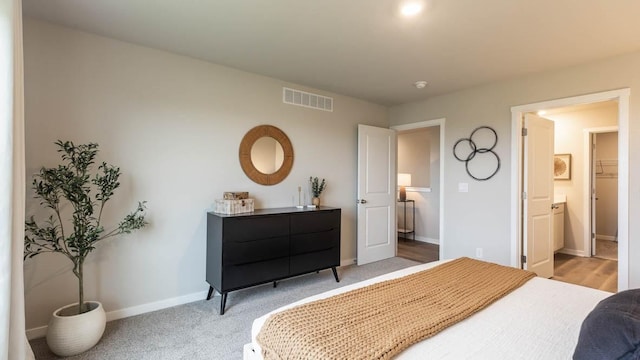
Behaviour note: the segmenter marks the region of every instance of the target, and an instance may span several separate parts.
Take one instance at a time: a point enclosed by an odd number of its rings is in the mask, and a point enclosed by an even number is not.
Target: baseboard
[[[106,313],[107,321],[110,321],[133,316],[164,309],[205,299],[207,295],[207,291],[203,291],[182,296],[149,303],[113,311]]]
[[[26,335],[28,340],[30,340],[45,337],[46,335],[48,326],[44,325],[46,326],[43,326],[26,330]]]
[[[574,256],[586,257],[584,251],[581,251],[573,249],[562,249],[557,252],[561,253]]]
[[[439,245],[439,239],[430,238],[422,236],[415,236],[415,242],[416,241],[418,241],[432,244],[437,245]],[[414,238],[409,235],[406,235],[409,237],[403,237],[404,239],[413,240],[414,240]]]
[[[340,263],[340,266],[346,266],[356,264],[356,258],[351,258],[349,259],[342,259]]]
[[[147,313],[193,302],[206,299],[207,291],[203,291],[177,297],[154,302],[135,306],[118,310],[111,311],[106,313],[106,320],[110,321]],[[33,328],[26,331],[27,338],[30,340],[46,336],[47,326],[43,326],[41,327]]]
[[[618,239],[614,236],[606,235],[602,235],[596,234],[596,239],[599,240],[615,241]]]

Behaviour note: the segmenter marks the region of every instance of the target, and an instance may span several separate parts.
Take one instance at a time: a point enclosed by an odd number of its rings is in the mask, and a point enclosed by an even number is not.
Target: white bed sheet
[[[542,359],[546,360],[561,359],[570,359],[578,339],[579,331],[583,320],[599,301],[611,295],[607,292],[552,280],[535,277],[519,288],[478,313],[444,330],[433,337],[413,345],[397,356],[397,360],[438,359]],[[244,360],[262,359],[261,350],[256,341],[256,336],[269,315],[304,303],[324,298],[378,282],[399,277],[436,266],[447,261],[441,261],[420,265],[404,269],[313,296],[280,308],[254,320],[252,327],[252,342],[244,347]]]

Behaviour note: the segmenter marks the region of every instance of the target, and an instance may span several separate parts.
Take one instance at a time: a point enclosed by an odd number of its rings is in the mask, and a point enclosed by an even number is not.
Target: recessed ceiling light
[[[402,4],[400,10],[401,14],[405,16],[414,16],[421,12],[423,9],[423,3],[420,1],[409,1]]]
[[[415,87],[419,89],[422,89],[428,84],[427,81],[416,81],[414,84]]]
[[[547,111],[545,110],[541,110],[537,112],[537,115],[542,116],[547,114]]]

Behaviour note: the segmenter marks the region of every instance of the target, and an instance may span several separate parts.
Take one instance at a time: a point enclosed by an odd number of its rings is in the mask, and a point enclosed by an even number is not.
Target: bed
[[[444,329],[435,335],[412,345],[393,358],[401,360],[424,359],[426,353],[430,359],[570,359],[576,346],[582,322],[600,301],[612,295],[611,293],[547,279],[535,277],[473,315]],[[304,304],[328,298],[370,285],[393,279],[399,279],[448,262],[440,261],[407,268],[307,298],[280,308],[254,320],[251,332],[252,342],[244,346],[244,360],[262,360],[262,350],[257,340],[258,334],[270,315]]]

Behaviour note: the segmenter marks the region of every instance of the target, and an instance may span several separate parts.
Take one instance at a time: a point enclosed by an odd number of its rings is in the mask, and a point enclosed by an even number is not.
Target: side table
[[[415,200],[405,199],[407,200],[398,200],[398,202],[403,204],[404,217],[403,222],[403,228],[398,228],[398,233],[403,235],[405,239],[408,234],[412,234],[412,240],[416,241],[415,240]],[[412,221],[412,225],[411,229],[407,228],[407,203],[411,203]]]

